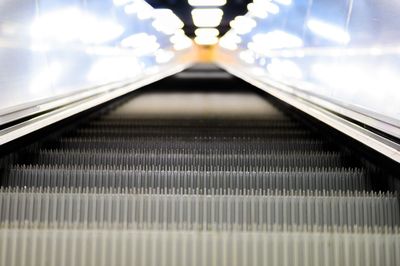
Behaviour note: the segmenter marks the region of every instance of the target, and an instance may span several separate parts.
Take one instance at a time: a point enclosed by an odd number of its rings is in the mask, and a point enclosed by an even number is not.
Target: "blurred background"
[[[400,2],[385,0],[256,0],[252,1],[234,0],[109,0],[0,0],[0,83],[2,94],[0,101],[0,124],[9,121],[10,114],[29,109],[25,114],[59,105],[65,103],[67,96],[77,98],[103,90],[107,90],[123,82],[128,83],[181,70],[194,62],[211,61],[225,68],[233,68],[246,76],[266,84],[277,82],[282,85],[282,89],[313,101],[318,98],[320,104],[326,100],[331,102],[324,107],[330,108],[332,101],[336,105],[399,127],[400,114],[399,71],[400,33]]]

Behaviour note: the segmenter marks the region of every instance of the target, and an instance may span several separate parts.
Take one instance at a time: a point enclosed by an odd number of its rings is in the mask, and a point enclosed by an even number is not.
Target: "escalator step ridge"
[[[319,151],[313,152],[296,152],[268,153],[261,154],[253,153],[243,153],[237,154],[213,152],[201,153],[193,154],[185,152],[172,153],[164,150],[159,151],[155,150],[141,153],[135,152],[129,152],[108,151],[100,150],[96,152],[85,150],[86,151],[62,149],[60,150],[42,150],[33,157],[36,164],[69,165],[137,165],[184,165],[198,167],[205,166],[203,167],[220,166],[221,168],[231,166],[254,167],[258,165],[262,165],[268,167],[299,167],[303,166],[318,167],[328,166],[335,167],[339,167],[345,165],[346,159],[343,155],[337,152],[323,152]]]
[[[144,170],[123,169],[126,167],[110,167],[48,166],[44,165],[28,166],[21,165],[10,169],[9,176],[3,179],[2,186],[35,187],[88,187],[153,188],[170,189],[174,188],[193,189],[199,188],[205,190],[213,188],[217,190],[221,189],[258,190],[275,189],[298,190],[354,190],[361,191],[369,188],[368,180],[364,173],[361,169],[345,168],[323,168],[305,169],[297,168],[288,170],[277,168],[272,168],[267,171],[242,172],[220,171],[182,171],[180,167],[176,170],[156,170],[148,169]]]
[[[6,223],[63,224],[67,222],[73,224],[101,224],[105,222],[109,224],[130,224],[141,227],[150,226],[154,229],[162,228],[166,229],[172,226],[182,229],[186,227],[191,230],[199,227],[204,230],[211,228],[226,228],[230,230],[237,228],[245,229],[252,228],[270,228],[274,225],[287,226],[347,227],[351,229],[355,227],[384,227],[393,228],[400,225],[399,210],[399,202],[396,193],[389,192],[385,193],[326,191],[321,192],[305,191],[273,191],[267,190],[263,196],[253,193],[249,195],[211,195],[165,194],[138,194],[138,191],[132,190],[128,193],[115,193],[109,189],[94,190],[90,191],[83,189],[72,190],[67,188],[58,189],[43,189],[7,188],[1,189],[0,200],[0,223]]]
[[[0,252],[1,264],[6,265],[44,265],[43,264],[80,266],[91,265],[136,265],[140,266],[155,265],[174,265],[178,266],[195,265],[247,266],[266,265],[276,266],[287,265],[299,266],[303,265],[316,266],[345,265],[362,266],[366,265],[375,266],[391,266],[400,264],[400,235],[382,232],[378,234],[363,233],[357,234],[342,233],[338,231],[334,233],[278,232],[211,232],[193,233],[189,231],[171,231],[125,230],[112,229],[108,230],[46,229],[31,229],[12,229],[0,230]],[[27,243],[36,243],[35,249],[25,248]],[[9,241],[14,245],[4,245],[5,240]]]
[[[282,139],[270,140],[271,139],[263,140],[242,141],[239,139],[222,139],[217,141],[210,139],[164,139],[156,138],[152,139],[148,138],[139,138],[132,140],[113,138],[69,138],[46,144],[50,148],[54,147],[72,149],[156,149],[194,149],[203,150],[216,149],[235,152],[236,151],[246,150],[251,151],[281,150],[285,151],[292,150],[322,150],[331,147],[328,143],[318,140],[310,140],[306,139],[302,140],[294,139],[286,140]]]

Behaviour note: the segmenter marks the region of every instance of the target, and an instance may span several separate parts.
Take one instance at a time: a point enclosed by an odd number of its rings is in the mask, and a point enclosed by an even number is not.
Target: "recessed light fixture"
[[[219,8],[196,8],[191,11],[194,24],[198,27],[217,27],[220,23],[222,19],[223,13],[223,11]]]
[[[217,37],[219,34],[219,30],[215,28],[199,28],[195,30],[195,35],[198,36],[212,36]]]
[[[213,45],[218,43],[218,38],[214,36],[198,36],[194,38],[196,44],[201,45]]]

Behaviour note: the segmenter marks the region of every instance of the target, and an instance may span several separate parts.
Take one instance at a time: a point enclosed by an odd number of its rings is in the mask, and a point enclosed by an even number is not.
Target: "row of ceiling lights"
[[[223,11],[220,7],[226,5],[226,0],[188,0],[189,4],[194,7],[191,13],[194,24],[197,28],[195,31],[195,42],[200,45],[213,45],[218,43],[218,38],[219,32],[217,28],[220,24],[223,16]]]
[[[221,22],[223,14],[222,8],[218,8],[226,4],[226,0],[188,0],[189,4],[195,8],[191,12],[194,24],[198,28],[195,32],[195,42],[200,45],[212,45],[218,43],[218,38],[219,32],[217,28]],[[233,20],[230,23],[231,28],[238,34],[244,34],[248,32],[256,26],[256,21],[250,17],[257,17],[262,19],[266,18],[270,14],[275,14],[279,13],[279,6],[276,4],[286,5],[290,5],[293,0],[252,0],[254,1],[247,6],[249,12],[249,16],[238,16]]]

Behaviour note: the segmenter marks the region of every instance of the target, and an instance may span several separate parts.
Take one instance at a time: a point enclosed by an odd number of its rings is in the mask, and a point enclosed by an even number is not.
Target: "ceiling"
[[[188,36],[193,37],[194,35],[194,31],[196,28],[193,23],[191,15],[191,11],[193,7],[189,5],[187,0],[145,0],[155,8],[168,8],[173,10],[180,18],[185,24],[184,31]],[[247,11],[247,4],[251,2],[251,0],[227,0],[227,4],[225,6],[221,7],[224,11],[224,15],[220,25],[218,28],[221,36],[229,29],[229,22],[236,16],[245,14]]]

